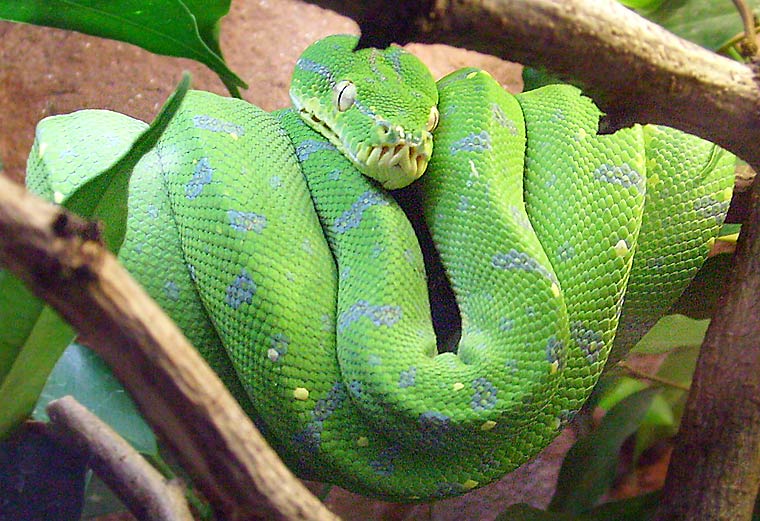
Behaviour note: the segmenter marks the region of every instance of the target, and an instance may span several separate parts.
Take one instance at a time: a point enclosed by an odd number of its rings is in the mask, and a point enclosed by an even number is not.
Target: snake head
[[[358,38],[350,35],[335,35],[316,42],[306,49],[297,62],[291,84],[290,96],[295,107],[306,123],[333,143],[365,175],[378,181],[387,189],[396,189],[409,185],[423,174],[432,155],[433,143],[432,131],[438,123],[438,94],[434,79],[423,63],[400,47],[392,46],[384,50],[364,49],[354,52]]]

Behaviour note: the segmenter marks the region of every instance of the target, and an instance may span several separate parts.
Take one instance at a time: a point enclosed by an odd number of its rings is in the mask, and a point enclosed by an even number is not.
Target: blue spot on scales
[[[257,288],[249,273],[244,267],[227,288],[226,293],[225,303],[236,310],[243,304],[250,304]]]
[[[705,195],[700,197],[693,202],[694,211],[703,218],[709,219],[713,219],[717,224],[721,224],[729,205],[729,201],[718,201],[707,195]]]
[[[517,135],[517,127],[515,123],[512,119],[508,118],[500,105],[496,103],[492,103],[491,107],[492,109],[492,114],[494,119],[499,125],[508,129],[511,135]]]
[[[416,376],[417,368],[412,365],[408,370],[402,371],[401,370],[398,387],[403,388],[411,387],[415,385],[415,380]]]
[[[336,382],[324,398],[317,401],[312,412],[313,421],[318,422],[324,422],[345,402],[347,395],[344,385],[340,382]]]
[[[399,75],[403,74],[402,73],[402,65],[400,59],[401,56],[405,54],[405,52],[402,48],[398,47],[392,47],[384,52],[386,58],[390,63],[395,72]]]
[[[333,224],[333,230],[337,233],[343,233],[350,229],[358,227],[361,222],[365,211],[373,206],[383,206],[388,205],[388,201],[378,192],[370,190],[365,192],[352,204],[351,208],[345,211],[337,218]]]
[[[170,280],[165,283],[164,288],[164,293],[167,298],[173,301],[177,301],[179,298],[179,289],[176,283]]]
[[[564,349],[563,343],[554,336],[552,336],[547,340],[546,351],[546,355],[547,361],[551,364],[558,363],[558,368],[561,363],[561,356]]]
[[[252,212],[245,212],[234,210],[228,210],[227,214],[230,225],[235,231],[245,232],[252,231],[260,234],[266,226],[267,220],[265,216]]]
[[[369,465],[378,475],[385,476],[389,476],[395,471],[395,462],[401,454],[401,448],[397,445],[392,445],[380,451],[380,452],[375,460],[371,461]]]
[[[270,339],[270,349],[268,355],[273,362],[277,362],[287,353],[290,342],[288,336],[283,333],[275,333]]]
[[[445,439],[452,426],[450,418],[446,415],[435,411],[428,411],[421,413],[418,419],[418,442],[428,447],[436,447]]]
[[[644,193],[645,189],[644,179],[641,174],[625,162],[620,165],[602,164],[594,170],[592,174],[594,178],[600,181],[619,185],[625,188],[635,187],[639,193]]]
[[[325,397],[315,402],[314,407],[311,412],[311,421],[308,422],[303,430],[295,434],[293,438],[294,443],[303,446],[307,452],[316,453],[319,449],[322,440],[321,435],[324,430],[324,422],[328,420],[333,414],[347,400],[347,394],[344,386],[342,382],[336,382],[328,392]]]
[[[482,377],[474,380],[471,385],[474,391],[470,404],[473,410],[488,410],[495,407],[497,400],[497,388],[487,379]]]
[[[590,329],[583,322],[577,321],[570,324],[570,334],[571,338],[585,354],[585,357],[589,363],[593,363],[597,361],[600,353],[604,347],[604,342],[601,332]]]
[[[518,251],[513,248],[504,253],[498,253],[493,256],[491,264],[494,268],[502,270],[519,270],[538,273],[553,282],[558,284],[557,280],[555,275],[535,259],[526,253]]]
[[[315,73],[325,78],[332,83],[334,81],[333,76],[331,71],[328,67],[318,63],[312,60],[304,58],[299,58],[296,63],[296,67],[302,70]]]
[[[300,143],[296,148],[296,153],[299,163],[308,160],[311,155],[319,151],[325,150],[332,151],[336,150],[336,148],[333,144],[325,140],[309,139]]]
[[[489,133],[484,130],[479,133],[472,133],[459,140],[452,144],[450,151],[453,154],[464,151],[471,152],[471,151],[478,152],[487,150],[491,150],[491,142]]]
[[[187,183],[185,186],[185,193],[187,198],[191,200],[195,199],[201,194],[204,187],[212,181],[213,170],[207,157],[203,157],[196,163],[193,176]]]
[[[245,130],[242,126],[207,115],[195,115],[192,120],[195,127],[200,129],[230,134],[233,134],[240,137],[245,134]]]
[[[347,327],[358,321],[361,317],[366,317],[376,326],[392,326],[398,322],[402,316],[402,310],[400,306],[390,305],[373,305],[365,300],[360,300],[354,304],[347,310],[341,313],[338,320],[338,331],[341,332]]]

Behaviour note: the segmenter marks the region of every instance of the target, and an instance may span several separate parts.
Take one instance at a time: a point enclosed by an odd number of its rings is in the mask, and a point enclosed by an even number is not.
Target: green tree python
[[[372,497],[416,502],[461,494],[502,477],[541,451],[584,403],[610,355],[621,357],[669,307],[703,262],[726,213],[732,189],[733,157],[714,145],[672,129],[641,126],[597,136],[599,110],[573,86],[553,85],[512,96],[485,71],[463,68],[436,82],[422,62],[400,48],[354,50],[355,36],[331,36],[308,47],[296,63],[290,91],[293,107],[270,114],[244,101],[192,91],[156,147],[140,161],[131,178],[127,236],[119,254],[124,264],[175,320],[227,384],[289,466],[301,476],[333,483]],[[123,114],[86,110],[41,121],[28,167],[28,186],[56,202],[123,154],[146,125]],[[461,338],[455,352],[437,352],[422,253],[408,219],[387,191],[420,182],[425,216],[461,315]]]

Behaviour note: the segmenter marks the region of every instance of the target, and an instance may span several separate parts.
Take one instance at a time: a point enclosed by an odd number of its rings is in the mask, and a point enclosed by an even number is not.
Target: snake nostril
[[[391,132],[391,126],[388,122],[384,121],[379,121],[377,124],[378,130],[381,135],[382,136],[386,136],[390,134]]]

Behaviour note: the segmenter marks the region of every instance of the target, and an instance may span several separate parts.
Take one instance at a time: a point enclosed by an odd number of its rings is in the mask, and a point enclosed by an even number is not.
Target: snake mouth
[[[302,108],[298,111],[306,123],[325,137],[344,153],[363,174],[380,182],[384,188],[392,190],[405,187],[422,176],[426,169],[432,152],[432,134],[416,138],[409,141],[403,138],[394,142],[384,144],[344,143],[337,132],[325,121],[311,111]]]
[[[360,145],[356,154],[356,160],[372,171],[382,172],[387,175],[377,175],[380,179],[384,178],[390,180],[383,183],[386,188],[396,188],[388,185],[391,178],[398,178],[400,173],[406,180],[407,184],[421,176],[426,169],[430,156],[414,144],[401,142],[394,144],[370,145]]]

